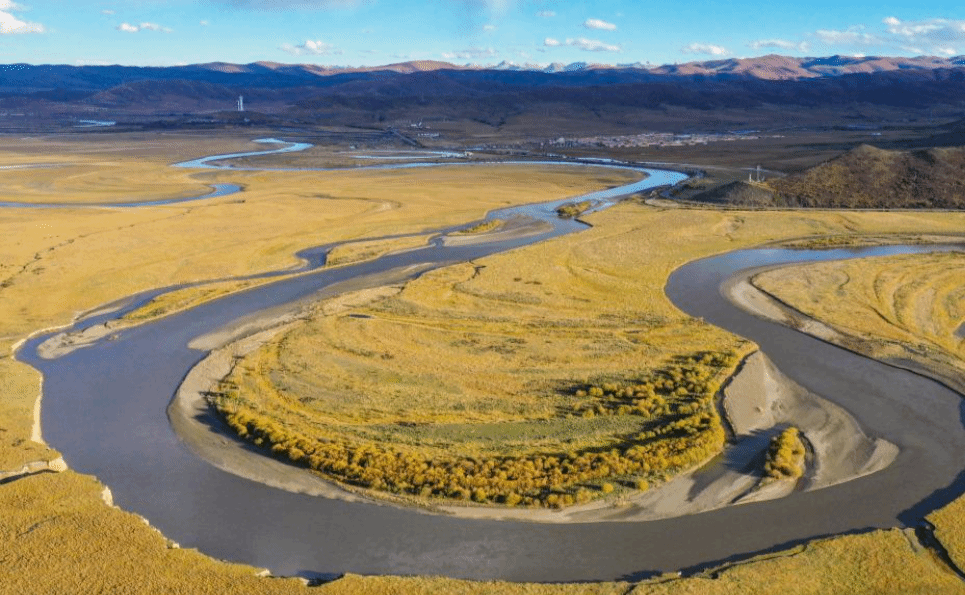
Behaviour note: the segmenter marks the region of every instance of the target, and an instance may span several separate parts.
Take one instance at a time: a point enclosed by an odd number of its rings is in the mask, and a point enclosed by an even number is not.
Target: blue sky
[[[931,2],[815,0],[783,7],[742,0],[694,0],[681,4],[615,0],[585,2],[553,0],[0,0],[0,63],[172,65],[216,61],[242,63],[265,61],[335,65],[376,65],[416,59],[442,60],[460,64],[583,62],[618,64],[638,62],[660,64],[777,53],[795,56],[824,56],[833,54],[909,56],[920,55],[952,56],[965,54],[965,3],[940,0]]]

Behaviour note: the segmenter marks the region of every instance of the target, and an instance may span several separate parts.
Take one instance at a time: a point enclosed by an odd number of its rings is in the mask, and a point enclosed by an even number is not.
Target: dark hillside
[[[906,152],[881,150],[864,144],[837,158],[799,174],[772,181],[770,185],[776,190],[776,202],[786,205],[812,207],[900,208],[965,208],[965,148],[926,149]]]

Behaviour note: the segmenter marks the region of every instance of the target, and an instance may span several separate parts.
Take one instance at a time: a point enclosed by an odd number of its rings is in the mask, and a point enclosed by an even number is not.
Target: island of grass
[[[493,231],[505,225],[506,221],[502,219],[494,218],[468,227],[464,229],[454,232],[455,235],[466,235],[481,234]]]

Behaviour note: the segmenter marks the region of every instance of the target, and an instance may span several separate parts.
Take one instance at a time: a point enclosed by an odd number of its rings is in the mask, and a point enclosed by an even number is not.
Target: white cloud
[[[548,37],[544,39],[543,45],[547,47],[556,47],[561,45],[560,41],[556,39]]]
[[[608,44],[601,41],[584,38],[566,39],[566,45],[578,48],[584,51],[605,52],[620,52],[622,48],[618,45]]]
[[[11,0],[0,0],[0,35],[35,33],[44,33],[45,29],[42,24],[24,21],[13,15],[12,11],[22,11],[27,9],[25,7],[16,3]]]
[[[207,26],[211,23],[207,20],[202,20],[198,23],[202,26]]]
[[[42,33],[46,30],[42,24],[22,21],[10,13],[0,11],[0,35],[32,33]]]
[[[961,49],[965,47],[965,20],[957,20],[942,18],[933,18],[915,21],[903,21],[896,17],[890,16],[881,20],[882,28],[874,30],[861,25],[852,26],[844,30],[820,29],[811,34],[815,42],[830,47],[827,51],[838,51],[834,48],[844,48],[863,53],[872,48],[885,54],[898,52],[902,53],[920,55],[926,54],[944,56],[953,56],[959,54]]]
[[[730,53],[727,49],[721,46],[711,44],[699,43],[691,43],[680,50],[684,53],[691,54],[701,54],[715,56],[722,56]]]
[[[926,53],[919,48],[927,48],[927,52],[943,56],[954,56],[959,52],[950,44],[965,45],[965,20],[953,20],[941,18],[936,18],[919,21],[902,21],[895,17],[887,17],[882,21],[890,34],[898,38],[901,43],[912,45],[919,51],[913,53],[921,54]]]
[[[944,18],[932,18],[914,21],[904,21],[894,16],[883,18],[879,27],[856,25],[843,29],[819,29],[808,35],[809,41],[797,43],[781,39],[769,39],[754,41],[747,45],[755,49],[772,48],[810,52],[813,46],[820,46],[819,53],[864,54],[869,51],[885,55],[903,54],[951,56],[959,54],[965,47],[965,20],[956,20]]]
[[[551,10],[544,10],[536,13],[536,16],[544,18],[551,18],[556,16],[555,12]]]
[[[129,33],[136,33],[142,31],[150,31],[171,33],[172,29],[159,25],[155,23],[145,22],[135,25],[125,22],[123,22],[115,28],[119,31]]]
[[[343,52],[331,44],[318,40],[306,40],[303,44],[297,45],[287,44],[283,44],[280,49],[293,55],[338,55]]]
[[[616,25],[612,23],[598,19],[591,19],[586,20],[583,24],[584,27],[590,29],[612,31],[617,29]]]
[[[868,46],[879,45],[883,43],[883,39],[873,34],[865,32],[865,27],[861,26],[852,26],[845,30],[819,30],[814,33],[815,37],[823,43],[830,45],[863,47]]]
[[[442,58],[446,60],[460,59],[461,60],[476,60],[498,56],[498,52],[492,48],[470,48],[455,52],[446,52],[442,54]]]
[[[496,30],[496,26],[491,24],[488,24],[483,26],[483,30],[487,32],[491,32]]]
[[[808,42],[794,42],[782,39],[764,39],[750,42],[748,46],[756,50],[765,49],[772,49],[787,50],[803,52],[807,52],[810,48]]]
[[[924,39],[945,41],[955,39],[965,39],[965,21],[960,21],[945,19],[930,19],[922,21],[901,21],[893,16],[883,19],[889,33],[911,40],[917,40]]]
[[[101,14],[104,15],[108,16],[112,16],[116,14],[114,10],[113,10],[106,9],[101,11]]]

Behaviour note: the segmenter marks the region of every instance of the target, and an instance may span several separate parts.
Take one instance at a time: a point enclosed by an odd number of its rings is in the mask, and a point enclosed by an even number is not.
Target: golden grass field
[[[951,559],[958,568],[965,568],[965,524],[963,520],[965,516],[965,496],[931,514],[928,519],[935,527],[936,536],[946,549]]]
[[[761,273],[752,281],[755,285],[805,314],[828,324],[845,335],[847,346],[877,358],[897,362],[909,361],[926,368],[932,368],[959,390],[965,389],[965,383],[959,381],[965,371],[965,338],[957,333],[965,321],[965,255],[959,252],[941,254],[891,256],[849,261],[818,263]]]
[[[322,243],[406,232],[479,219],[486,210],[510,203],[554,199],[620,181],[563,169],[422,170],[414,172],[354,172],[304,175],[243,172],[172,172],[166,164],[206,154],[263,148],[242,138],[181,135],[77,136],[30,140],[0,139],[0,165],[40,162],[85,163],[94,170],[65,180],[44,181],[38,170],[5,170],[1,200],[100,201],[156,198],[159,187],[173,195],[190,195],[214,181],[244,184],[243,195],[177,205],[130,210],[112,209],[0,210],[0,247],[0,345],[4,353],[30,332],[67,323],[77,313],[142,290],[183,282],[246,274],[295,265],[294,251]],[[965,215],[945,213],[726,212],[668,209],[627,204],[587,217],[596,227],[589,231],[480,261],[470,277],[464,264],[412,281],[399,296],[356,310],[392,317],[374,322],[406,330],[395,349],[429,338],[426,349],[442,349],[452,342],[441,323],[449,316],[466,333],[496,345],[515,333],[501,318],[560,329],[548,347],[565,358],[566,321],[575,319],[592,333],[578,342],[585,355],[572,354],[557,368],[574,378],[615,377],[715,343],[736,344],[738,340],[679,313],[663,295],[664,280],[673,269],[693,258],[768,241],[830,234],[955,233],[963,229]],[[132,515],[103,504],[97,480],[70,472],[33,475],[0,483],[0,593],[95,592],[153,593],[296,592],[304,588],[295,581],[254,578],[255,569],[217,562],[191,551],[169,549],[165,539]],[[639,584],[515,585],[428,578],[348,577],[314,590],[323,593],[623,593],[634,587],[634,593],[948,593],[962,591],[961,582],[899,530],[833,539],[722,571],[719,577],[667,580]],[[17,470],[26,462],[55,459],[59,454],[30,441],[39,374],[5,354],[0,360],[0,473]],[[958,502],[941,513],[939,537],[957,536]],[[504,354],[484,352],[466,362],[501,362]],[[346,329],[352,322],[339,315],[316,323]],[[524,359],[537,345],[525,343],[510,358]]]

